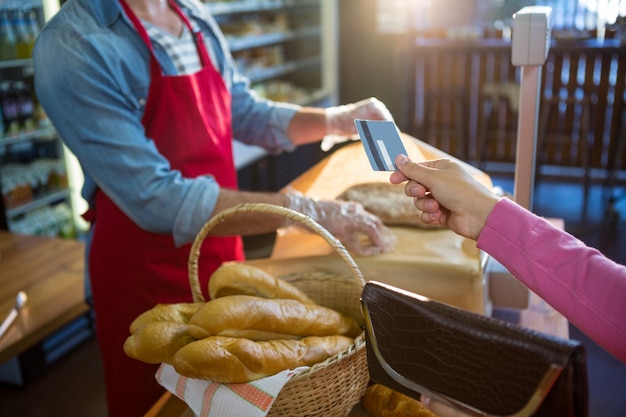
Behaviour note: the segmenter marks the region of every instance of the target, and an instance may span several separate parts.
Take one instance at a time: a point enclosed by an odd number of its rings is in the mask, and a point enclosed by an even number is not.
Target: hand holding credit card
[[[397,168],[394,161],[396,156],[400,154],[408,155],[400,137],[399,130],[393,121],[369,120],[356,119],[355,124],[369,160],[372,167],[375,171],[395,171]]]

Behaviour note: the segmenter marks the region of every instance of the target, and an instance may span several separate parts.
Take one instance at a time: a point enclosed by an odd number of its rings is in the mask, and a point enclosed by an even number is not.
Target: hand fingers
[[[407,178],[423,185],[426,189],[430,189],[437,178],[439,171],[447,169],[453,164],[451,160],[447,159],[440,159],[424,161],[417,163],[413,162],[405,155],[396,155],[395,162],[400,172]]]
[[[469,415],[453,408],[436,401],[424,395],[422,395],[420,399],[421,402],[436,415],[442,417],[470,417]]]
[[[364,222],[365,230],[360,230],[356,235],[364,233],[368,236],[364,245],[361,239],[362,249],[362,254],[368,256],[392,251],[395,247],[397,237],[388,227],[387,228],[377,216],[371,215],[371,221]]]
[[[410,197],[416,197],[420,198],[425,197],[428,193],[428,189],[424,185],[410,179],[405,186],[405,194]]]
[[[429,213],[433,213],[437,212],[441,210],[440,204],[429,195],[414,198],[414,204],[417,209]]]
[[[343,220],[334,222],[334,226],[332,231],[336,237],[340,239],[347,249],[355,253],[360,256],[368,256],[392,250],[395,246],[396,237],[382,222],[379,217],[367,212],[360,203],[352,202],[341,202],[340,206],[341,216]]]
[[[373,215],[368,215],[372,217],[360,223],[365,227],[354,234],[365,233],[369,239],[370,246],[367,246],[366,249],[370,254],[374,254],[391,251],[395,247],[396,237],[390,229],[386,227],[378,217]]]
[[[383,120],[387,120],[392,121],[394,120],[392,115],[384,103],[383,103],[377,99],[373,98],[369,107],[368,105],[368,110],[370,111],[370,115],[373,119],[375,117]]]
[[[408,180],[408,179],[402,172],[398,171],[394,171],[390,176],[390,182],[393,184],[399,184]]]

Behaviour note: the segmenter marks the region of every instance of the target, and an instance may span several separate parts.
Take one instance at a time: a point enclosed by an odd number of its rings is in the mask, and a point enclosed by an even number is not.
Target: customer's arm
[[[500,199],[479,183],[456,162],[446,159],[415,164],[400,156],[396,161],[400,171],[392,174],[391,181],[397,184],[409,178],[406,187],[407,195],[415,197],[415,207],[424,212],[420,214],[423,221],[443,224],[460,234],[478,241],[478,246],[503,264],[515,277],[559,311],[570,321],[603,347],[621,360],[626,362],[626,308],[626,267],[615,263],[569,234],[507,199]]]
[[[626,278],[626,267],[611,261],[594,248],[587,247],[579,240],[509,200],[504,199],[494,207],[478,240],[478,247],[487,252],[504,265],[515,277],[559,311],[573,324],[613,355],[626,362]]]
[[[478,247],[484,250],[504,265],[514,276],[549,303],[601,346],[626,363],[626,325],[623,319],[626,315],[626,268],[608,259],[595,249],[585,246],[581,241],[507,199],[499,199],[477,181],[457,163],[449,160],[429,161],[417,164],[400,155],[395,159],[400,171],[392,174],[390,179],[392,183],[400,183],[408,180],[405,189],[407,195],[415,198],[415,205],[423,221],[445,225],[461,235],[477,240]],[[440,417],[466,417],[463,413],[423,396],[422,401]]]

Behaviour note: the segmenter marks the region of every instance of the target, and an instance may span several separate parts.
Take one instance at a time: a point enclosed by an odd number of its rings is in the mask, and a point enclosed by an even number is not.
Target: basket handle
[[[190,251],[188,263],[189,280],[194,302],[201,302],[205,301],[203,296],[198,277],[198,262],[201,245],[210,230],[223,221],[240,213],[258,212],[279,215],[302,224],[318,234],[328,243],[348,266],[358,286],[362,289],[365,285],[365,280],[362,273],[349,253],[340,241],[318,223],[311,218],[296,211],[280,206],[262,203],[243,203],[224,210],[219,213],[206,222],[196,237]]]

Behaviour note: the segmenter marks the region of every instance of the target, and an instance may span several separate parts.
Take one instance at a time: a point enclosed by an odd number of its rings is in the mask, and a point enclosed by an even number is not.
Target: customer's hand
[[[427,407],[431,411],[439,417],[472,417],[472,416],[461,411],[454,409],[451,407],[433,400],[423,394],[420,399],[423,405]]]
[[[411,161],[404,155],[398,155],[395,160],[399,170],[390,175],[390,183],[398,184],[408,180],[404,190],[407,195],[415,198],[415,207],[419,210],[416,214],[426,223],[445,225],[460,235],[477,240],[490,212],[500,198],[478,181],[457,162],[447,159],[442,159],[415,163]]]
[[[342,242],[349,251],[360,256],[368,256],[390,251],[395,247],[396,238],[389,228],[384,226],[380,218],[366,211],[360,203],[341,201],[325,201],[312,199],[295,193],[288,193],[289,201],[289,208],[310,217],[322,226]]]
[[[326,127],[327,135],[323,138],[321,146],[324,151],[330,150],[335,145],[347,141],[350,137],[354,137],[357,133],[354,121],[355,119],[376,120],[394,120],[391,114],[384,103],[375,98],[368,98],[355,103],[326,108]]]

